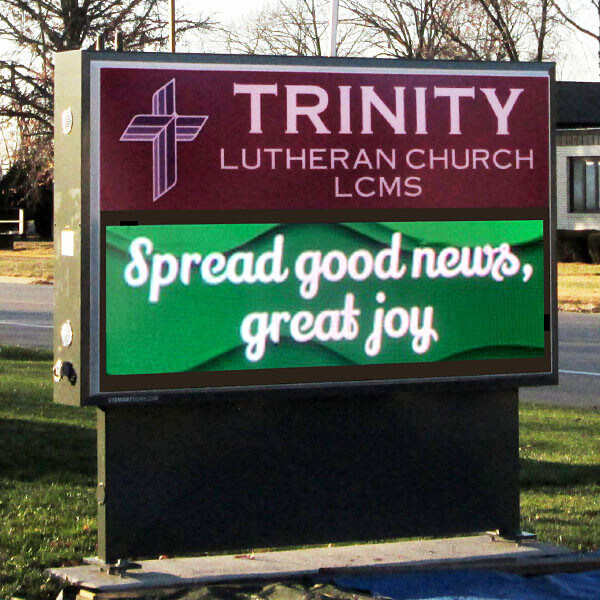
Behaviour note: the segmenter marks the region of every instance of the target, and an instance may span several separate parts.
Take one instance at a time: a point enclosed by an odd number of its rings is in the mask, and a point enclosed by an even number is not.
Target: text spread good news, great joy
[[[508,243],[470,247],[413,247],[410,268],[402,262],[402,233],[391,234],[391,242],[376,253],[360,247],[352,251],[307,249],[300,252],[296,257],[285,255],[285,234],[273,235],[269,249],[262,252],[237,251],[227,254],[215,251],[204,254],[192,251],[176,254],[155,252],[153,240],[142,236],[134,239],[129,246],[130,262],[125,266],[124,279],[128,286],[137,288],[149,283],[148,302],[154,305],[160,301],[162,289],[174,285],[189,286],[194,283],[214,286],[228,283],[235,285],[277,285],[287,281],[292,272],[298,284],[297,292],[303,301],[308,303],[317,297],[323,283],[380,281],[410,279],[491,278],[498,283],[521,272],[525,284],[531,277],[534,269],[528,264],[522,265]],[[344,289],[343,306],[318,311],[304,310],[250,311],[239,323],[239,336],[246,346],[245,353],[247,361],[256,362],[263,358],[269,343],[277,345],[285,334],[297,343],[353,341],[361,332],[360,316],[366,316],[370,333],[364,341],[363,350],[366,356],[375,357],[380,353],[384,339],[412,338],[410,346],[414,354],[425,354],[440,337],[434,326],[434,306],[385,306],[386,294],[380,290],[375,295],[376,307],[371,312],[358,307],[354,293]],[[286,266],[286,261],[293,265],[293,269]]]

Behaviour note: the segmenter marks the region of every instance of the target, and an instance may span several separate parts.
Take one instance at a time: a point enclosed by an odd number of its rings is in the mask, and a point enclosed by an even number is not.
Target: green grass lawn
[[[600,548],[600,436],[600,411],[593,409],[588,410],[522,405],[520,413],[521,496],[522,529],[537,533],[541,540],[565,545],[573,549],[594,550]]]
[[[0,598],[15,596],[29,598],[56,598],[56,584],[48,582],[43,572],[46,568],[80,563],[82,557],[95,554],[96,535],[95,512],[96,460],[95,435],[95,414],[93,410],[54,405],[52,401],[51,355],[47,353],[16,350],[0,347]]]
[[[96,482],[95,415],[94,410],[53,405],[50,354],[1,347],[0,353],[0,598],[15,596],[35,600],[55,599],[58,590],[57,584],[48,582],[44,569],[80,563],[83,557],[96,554],[95,489]],[[565,545],[575,549],[593,550],[600,547],[600,440],[597,433],[600,429],[600,411],[567,409],[526,405],[521,408],[522,526],[524,530],[537,533],[540,540]]]

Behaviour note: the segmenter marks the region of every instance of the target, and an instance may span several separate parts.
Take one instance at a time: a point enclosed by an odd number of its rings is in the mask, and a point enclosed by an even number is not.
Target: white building
[[[556,170],[557,228],[567,230],[600,229],[600,83],[559,82],[557,97]]]

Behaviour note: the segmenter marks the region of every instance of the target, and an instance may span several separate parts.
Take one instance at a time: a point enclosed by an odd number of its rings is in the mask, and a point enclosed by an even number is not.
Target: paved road
[[[27,285],[8,283],[0,283],[0,345],[17,345],[25,347],[52,349],[53,285]]]
[[[525,402],[591,407],[596,406],[600,409],[600,314],[588,314],[559,312],[559,356],[560,382],[558,386],[547,386],[536,388],[520,388],[520,399]]]
[[[559,349],[560,385],[535,388],[521,388],[520,397],[522,401],[579,406],[600,406],[600,314],[560,313],[559,314]],[[0,283],[0,344],[16,345],[52,349],[52,330],[53,286],[47,286]]]

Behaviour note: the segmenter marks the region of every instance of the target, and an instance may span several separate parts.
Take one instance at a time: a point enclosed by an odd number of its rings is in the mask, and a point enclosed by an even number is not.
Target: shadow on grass
[[[600,465],[584,465],[570,464],[529,459],[520,459],[520,483],[523,488],[530,489],[547,486],[562,486],[587,485],[600,483]]]
[[[96,468],[96,435],[94,430],[86,428],[56,423],[44,423],[26,420],[0,419],[0,472],[4,477],[21,481],[47,481],[57,483],[76,483],[81,486],[83,477],[86,485],[95,486]]]
[[[7,360],[32,361],[53,360],[53,352],[50,350],[35,349],[18,346],[10,346],[0,345],[0,358]]]
[[[545,422],[543,424],[544,435],[550,435],[554,433],[566,435],[569,434],[581,435],[593,427],[595,427],[596,420],[580,418],[576,413],[569,422],[562,420],[557,423],[553,423],[549,424]],[[532,424],[520,423],[520,430],[524,440],[537,434],[536,429],[540,429],[540,424]],[[569,407],[564,410],[563,415],[569,416],[568,410],[574,411],[578,409]],[[597,416],[594,413],[593,417]]]

